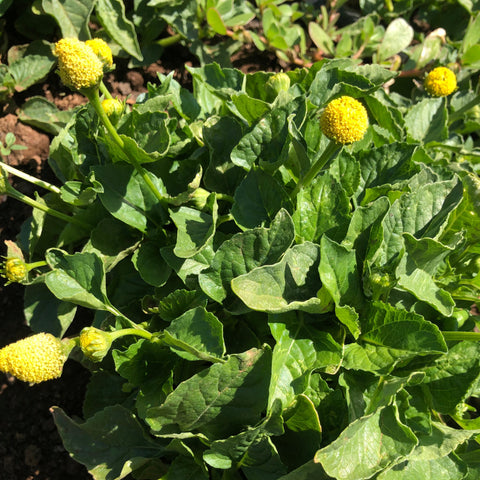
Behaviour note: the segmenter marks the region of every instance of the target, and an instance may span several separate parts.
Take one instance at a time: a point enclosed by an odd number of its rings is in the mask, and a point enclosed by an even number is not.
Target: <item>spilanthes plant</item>
[[[83,420],[72,419],[58,407],[53,414],[67,449],[99,480],[129,476],[151,480],[165,477],[228,480],[258,479],[291,480],[310,478],[343,480],[415,478],[416,472],[454,472],[454,478],[480,478],[477,403],[480,381],[478,316],[472,314],[480,296],[478,207],[480,203],[479,138],[451,122],[450,110],[475,97],[463,80],[451,100],[403,96],[396,84],[397,73],[381,65],[362,65],[344,58],[322,62],[275,77],[267,72],[246,73],[214,64],[186,68],[193,79],[193,91],[184,89],[172,76],[162,76],[112,124],[108,99],[99,85],[83,91],[91,103],[78,109],[50,146],[50,161],[62,185],[45,191],[49,204],[92,226],[86,231],[36,212],[22,229],[17,250],[10,244],[7,257],[24,256],[45,263],[26,287],[26,316],[31,325],[62,335],[73,329],[76,306],[95,311],[93,322],[67,343],[91,374]],[[24,345],[11,364],[13,346],[0,351],[0,368],[31,382],[61,374],[59,340],[48,336],[55,359],[44,375],[40,354],[35,354],[35,375],[17,368],[43,337]],[[361,453],[368,442],[368,459]]]
[[[20,380],[25,382],[29,382],[34,384],[58,378],[62,375],[63,367],[66,360],[75,343],[74,341],[62,341],[50,334],[44,333],[39,333],[3,347],[0,351],[0,371],[11,374]]]
[[[453,93],[457,88],[457,81],[455,73],[451,69],[444,67],[436,67],[426,75],[424,83],[425,90],[432,96],[437,97],[446,97]]]

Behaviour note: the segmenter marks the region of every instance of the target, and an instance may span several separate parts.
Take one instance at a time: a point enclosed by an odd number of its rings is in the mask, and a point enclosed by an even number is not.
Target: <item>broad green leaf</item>
[[[194,458],[178,455],[172,462],[168,469],[167,473],[161,477],[161,480],[209,480],[209,475],[205,468],[202,468]]]
[[[268,417],[259,425],[248,429],[236,435],[231,436],[225,439],[215,441],[211,444],[210,448],[203,453],[203,458],[210,466],[220,469],[228,469],[235,465],[242,465],[242,467],[252,467],[256,466],[264,468],[268,477],[268,466],[264,464],[272,463],[273,457],[275,457],[276,463],[283,471],[282,464],[277,453],[269,442],[264,442],[269,435],[281,435],[283,432],[282,421],[281,417],[275,418]]]
[[[227,32],[227,30],[220,14],[217,9],[212,7],[207,9],[206,13],[206,17],[207,21],[210,26],[214,31],[216,33],[220,35],[225,35]]]
[[[181,258],[191,258],[204,249],[212,239],[215,232],[218,208],[214,193],[209,201],[213,208],[212,215],[189,207],[181,207],[174,211],[170,209],[170,215],[177,228],[177,239],[174,251],[175,255]]]
[[[140,424],[129,410],[119,405],[107,407],[82,423],[76,422],[70,418],[58,406],[52,409],[55,422],[65,447],[76,461],[84,465],[95,480],[119,480],[126,477],[131,472],[144,465],[154,458],[164,453],[164,448],[149,437]]]
[[[62,37],[67,38],[79,38],[83,40],[90,38],[88,26],[95,2],[94,0],[42,0],[42,8],[44,12],[54,17],[60,28],[62,33]]]
[[[378,48],[378,62],[381,62],[400,52],[409,46],[414,36],[414,30],[407,21],[402,18],[396,18],[390,23],[386,29],[385,34]]]
[[[158,200],[140,175],[132,166],[119,163],[118,164],[100,165],[96,165],[93,169],[96,178],[102,185],[105,192],[99,195],[100,199],[107,210],[117,219],[143,232],[146,232],[148,220],[156,223],[161,221],[162,213]]]
[[[330,480],[331,478],[325,472],[321,464],[316,463],[312,460],[311,460],[300,467],[281,477],[277,480],[313,480],[311,479],[320,480]]]
[[[30,98],[22,105],[18,115],[20,120],[24,123],[31,125],[53,135],[57,135],[72,117],[73,113],[72,111],[59,110],[55,105],[43,97],[35,96]]]
[[[137,37],[133,23],[125,16],[125,4],[120,0],[97,0],[95,3],[95,11],[98,19],[111,38],[117,43],[129,54],[139,60],[143,59],[140,49]]]
[[[480,354],[480,345],[476,342],[462,341],[450,348],[448,352],[437,360],[433,366],[425,368],[426,378],[424,384],[424,391],[428,402],[434,410],[442,414],[453,414],[458,404],[465,401],[470,395],[479,379],[480,373],[480,366],[479,362]]]
[[[10,6],[13,0],[0,0],[0,17],[3,16]]]
[[[273,220],[269,228],[260,227],[237,234],[223,243],[216,252],[210,267],[199,275],[199,284],[203,291],[213,299],[220,303],[231,293],[230,283],[232,279],[248,272],[259,266],[278,262],[283,254],[292,244],[294,237],[294,230],[292,221],[288,213],[282,208]]]
[[[312,40],[318,48],[322,51],[334,55],[334,45],[333,41],[327,33],[323,30],[319,24],[311,21],[308,25],[308,31],[310,36]]]
[[[314,324],[305,322],[294,312],[283,315],[271,315],[269,323],[270,329],[276,342],[273,352],[272,365],[272,373],[269,391],[269,406],[270,410],[279,400],[284,408],[290,407],[296,396],[302,394],[308,389],[310,377],[313,370],[323,369],[330,373],[336,372],[342,360],[342,348],[332,337],[329,333],[319,330]]]
[[[316,453],[315,462],[321,463],[327,474],[339,480],[356,480],[369,478],[385,469],[398,463],[407,457],[414,449],[418,440],[411,430],[400,422],[397,409],[393,406],[387,406],[370,415],[360,418],[349,425],[336,440]]]
[[[63,337],[66,331],[72,322],[76,313],[77,307],[71,303],[62,301],[56,298],[52,298],[51,291],[42,283],[34,283],[26,287],[24,298],[24,313],[27,323],[34,332],[47,332],[59,338]]]
[[[233,164],[230,159],[230,154],[242,137],[242,127],[238,121],[230,117],[215,117],[207,120],[203,128],[203,136],[205,143],[209,150],[209,163],[204,176],[205,185],[210,189],[217,192],[231,195],[235,190],[245,176],[245,170]]]
[[[440,141],[444,140],[448,137],[447,122],[447,112],[444,98],[425,98],[413,106],[405,116],[405,122],[408,138],[412,141],[427,143],[433,141]]]
[[[383,472],[378,476],[378,480],[436,480],[444,478],[450,480],[465,480],[467,471],[467,467],[455,454],[445,456],[429,460],[409,460],[401,463],[395,466],[391,469]]]
[[[388,213],[380,224],[375,227],[375,239],[372,243],[367,254],[368,259],[377,265],[384,265],[396,259],[404,247],[403,233],[409,233],[417,237],[429,237],[434,238],[440,235],[446,226],[450,214],[460,203],[462,196],[461,185],[456,178],[452,180],[426,184],[420,186],[410,193],[406,193],[394,202]]]
[[[360,181],[360,166],[357,160],[352,155],[346,154],[343,150],[332,162],[329,168],[329,172],[342,187],[345,191],[346,195],[351,198],[358,188]]]
[[[141,244],[132,257],[132,261],[135,267],[144,281],[156,287],[159,287],[165,284],[169,277],[171,270],[169,269],[160,253],[160,249],[158,243],[153,241],[146,241]]]
[[[320,241],[321,249],[319,269],[319,273],[323,286],[331,296],[335,303],[335,308],[337,316],[341,322],[345,324],[356,338],[360,332],[358,321],[358,315],[354,314],[355,310],[361,310],[364,300],[361,294],[362,286],[356,259],[356,255],[354,250],[350,250],[338,244],[324,235]],[[343,308],[348,306],[347,311]]]
[[[223,437],[237,433],[245,426],[255,424],[266,406],[270,377],[271,351],[252,349],[244,353],[230,356],[226,363],[217,363],[184,381],[169,395],[163,405],[149,410],[147,420],[155,435],[178,429],[184,432],[200,432],[213,437]]]
[[[324,313],[331,310],[330,299],[319,298],[317,294],[321,285],[318,273],[319,255],[319,247],[312,243],[306,242],[302,244],[294,246],[286,252],[281,261],[275,264],[258,267],[250,272],[235,278],[231,281],[232,291],[249,307],[254,310],[271,313],[281,313],[293,310],[300,310],[312,313]]]
[[[235,191],[234,202],[231,212],[236,222],[241,228],[245,229],[258,227],[270,224],[270,223],[282,207],[286,208],[289,202],[288,197],[283,187],[275,178],[259,169],[252,169],[238,187]]]
[[[393,185],[401,182],[406,183],[416,172],[420,171],[420,167],[412,161],[412,156],[415,150],[415,146],[402,143],[392,143],[373,150],[359,152],[356,156],[360,164],[360,185],[355,195],[361,200],[365,195],[366,189],[385,185],[390,188]]]
[[[441,354],[447,350],[446,344],[440,331],[436,325],[423,319],[420,315],[395,308],[389,305],[374,302],[361,318],[361,335],[358,343],[353,343],[346,345],[343,366],[348,369],[385,373],[390,372],[399,362],[414,358],[420,355]]]
[[[309,185],[301,189],[297,196],[297,207],[292,216],[295,226],[295,230],[297,237],[305,241],[319,242],[321,235],[326,234],[333,239],[341,240],[343,237],[348,224],[350,208],[349,201],[345,192],[339,183],[327,172],[319,176]]]
[[[53,54],[51,44],[37,40],[31,43],[24,49],[22,49],[21,54],[17,56],[16,60],[9,65],[9,71],[14,78],[16,83],[15,88],[16,91],[22,91],[46,77],[56,62],[56,58]]]
[[[171,349],[181,357],[189,360],[210,359],[221,359],[225,354],[225,346],[223,336],[223,325],[214,314],[208,312],[202,307],[197,307],[186,312],[171,322],[164,332],[168,334],[166,341],[170,346]],[[168,343],[171,336],[174,340],[173,344]]]
[[[411,234],[404,233],[405,247],[405,252],[396,270],[396,275],[398,280],[396,287],[401,288],[413,294],[418,299],[427,303],[444,315],[449,316],[452,314],[455,303],[449,292],[437,286],[432,276],[436,272],[447,255],[449,255],[453,249],[447,247],[439,242],[432,239],[425,238],[417,240]]]
[[[232,150],[231,157],[232,162],[248,171],[256,164],[262,166],[262,168],[270,170],[277,168],[286,161],[288,154],[290,145],[288,131],[288,124],[287,120],[290,115],[294,115],[296,125],[301,125],[304,119],[306,111],[305,101],[295,100],[275,108],[264,117],[255,125],[251,131],[244,135],[236,147]]]
[[[239,92],[232,95],[231,99],[239,114],[247,121],[249,125],[252,125],[269,112],[271,108],[268,102],[250,96],[243,92]]]
[[[206,307],[207,299],[202,292],[191,290],[179,289],[172,292],[168,295],[160,299],[157,306],[148,305],[148,311],[159,315],[164,321],[171,321],[188,311],[197,307]]]
[[[70,255],[59,249],[51,249],[47,252],[46,259],[52,270],[45,275],[45,283],[50,290],[58,299],[86,307],[98,310],[109,310],[110,305],[106,292],[106,288],[104,267],[102,262],[98,256],[92,253],[77,253]]]

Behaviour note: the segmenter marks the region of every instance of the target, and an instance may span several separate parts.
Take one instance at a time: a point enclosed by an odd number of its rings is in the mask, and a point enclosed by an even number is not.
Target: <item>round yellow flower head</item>
[[[20,258],[14,257],[10,257],[5,260],[2,271],[1,276],[7,279],[6,285],[13,283],[20,283],[27,278],[28,268],[25,262]]]
[[[65,85],[75,90],[89,89],[98,86],[103,76],[103,64],[90,47],[80,40],[73,38],[63,38],[55,44],[55,53],[58,57],[59,74],[62,81]]]
[[[455,74],[453,71],[445,67],[437,67],[430,72],[425,79],[424,86],[427,92],[432,96],[439,97],[448,96],[456,90],[457,86],[457,82]]]
[[[104,65],[106,71],[110,70],[113,66],[113,59],[112,52],[110,48],[106,42],[102,39],[98,38],[94,38],[85,42],[93,51]]]
[[[63,367],[68,355],[62,341],[50,334],[46,333],[39,333],[8,345],[0,350],[0,370],[6,373],[9,373],[22,381],[34,383],[38,383],[60,377],[62,373]]]
[[[105,332],[94,327],[85,327],[81,332],[79,338],[80,347],[84,355],[89,359],[95,362],[101,361],[106,355],[111,347],[112,341],[111,335],[107,332]]]
[[[323,132],[327,137],[341,144],[348,144],[362,139],[368,127],[368,115],[366,109],[360,102],[353,98],[348,96],[342,96],[330,102],[322,113],[320,120],[320,125]]]
[[[107,116],[112,117],[110,116],[119,117],[122,113],[124,108],[122,102],[117,99],[104,99],[102,102],[102,106]]]

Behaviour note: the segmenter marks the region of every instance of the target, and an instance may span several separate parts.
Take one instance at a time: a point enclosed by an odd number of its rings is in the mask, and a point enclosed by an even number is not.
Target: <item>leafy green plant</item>
[[[466,76],[450,97],[431,97],[420,87],[409,98],[396,91],[397,73],[377,64],[360,65],[353,59],[334,59],[279,75],[260,71],[250,75],[214,64],[187,68],[193,79],[193,93],[183,88],[170,75],[163,76],[113,123],[102,105],[96,71],[83,69],[80,87],[90,103],[78,110],[51,143],[50,163],[62,187],[26,178],[49,193],[34,200],[38,203],[14,245],[9,243],[9,256],[16,257],[12,271],[25,261],[25,315],[33,331],[63,338],[80,305],[96,312],[92,324],[65,342],[93,373],[85,395],[83,420],[73,419],[56,406],[53,415],[67,451],[98,480],[137,479],[327,479],[474,478],[478,477],[478,414],[474,406],[480,392],[479,335],[471,309],[479,294],[479,141],[468,127],[478,98]],[[0,369],[9,370],[7,361],[23,344],[0,351]],[[68,50],[57,47],[62,78],[67,78]],[[78,63],[93,61],[84,49]],[[3,172],[16,173],[3,164]],[[75,47],[72,39],[62,46]]]

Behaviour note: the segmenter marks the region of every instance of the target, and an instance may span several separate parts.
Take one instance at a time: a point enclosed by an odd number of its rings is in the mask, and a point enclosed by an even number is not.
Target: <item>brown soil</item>
[[[0,373],[0,480],[87,480],[92,478],[83,466],[73,461],[63,447],[50,413],[50,408],[55,405],[60,406],[70,416],[81,417],[84,393],[89,377],[89,372],[73,360],[68,360],[60,379],[32,386]],[[14,132],[18,144],[26,146],[26,150],[13,151],[5,161],[30,174],[57,184],[56,180],[46,163],[51,136],[18,122],[15,114],[17,106],[22,104],[29,96],[42,95],[61,109],[69,109],[86,102],[85,97],[64,89],[56,75],[52,74],[43,85],[37,85],[26,91],[15,95],[7,105],[0,105],[0,140],[4,141],[5,133]],[[167,74],[173,70],[175,79],[187,88],[191,87],[191,79],[184,68],[185,64],[197,66],[196,60],[182,47],[173,47],[165,52],[162,60],[143,69],[128,71],[127,66],[120,61],[114,73],[108,74],[104,81],[112,94],[133,103],[140,93],[147,91],[147,82],[158,83],[157,73]],[[5,287],[0,281],[0,347],[32,334],[23,316],[23,286],[14,284]],[[15,240],[22,224],[30,214],[30,209],[14,199],[0,196],[0,256],[6,253],[4,240]],[[273,53],[261,53],[247,48],[232,58],[233,65],[245,72],[261,70],[276,71],[287,67],[280,64]],[[24,193],[32,196],[35,189],[27,182],[12,177],[13,186]],[[85,318],[75,321],[67,335],[76,335],[85,322]]]

